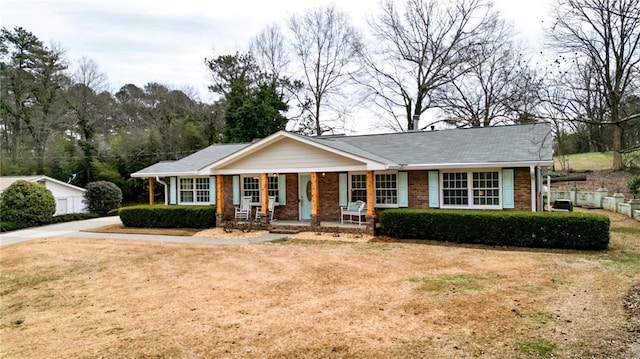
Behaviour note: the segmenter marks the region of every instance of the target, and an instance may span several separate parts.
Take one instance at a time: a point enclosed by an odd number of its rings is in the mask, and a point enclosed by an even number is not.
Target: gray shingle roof
[[[425,132],[415,132],[373,135],[318,138],[315,141],[352,154],[384,163],[402,165],[446,164],[465,164],[548,161],[552,161],[552,140],[550,132],[550,125],[546,123],[480,128],[442,130]]]
[[[242,144],[220,144],[212,145],[179,160],[175,161],[162,161],[131,174],[132,177],[146,177],[152,175],[181,174],[179,173],[193,174],[198,170],[207,166],[249,145],[247,142]]]
[[[61,181],[54,178],[43,175],[33,175],[31,176],[4,176],[0,177],[0,192],[2,192],[12,184],[19,180],[24,180],[28,182],[35,182],[43,184],[46,182],[53,182],[57,183],[62,186],[74,189],[80,191],[85,191],[85,189],[72,184]]]
[[[527,162],[552,161],[552,141],[550,124],[546,123],[480,128],[442,130],[425,132],[421,131],[389,134],[350,136],[304,137],[310,141],[368,160],[391,166],[432,166],[479,165]],[[235,144],[213,145],[177,161],[160,162],[132,174],[132,177],[142,177],[187,174],[194,174],[199,170],[216,162],[250,145],[249,143]]]

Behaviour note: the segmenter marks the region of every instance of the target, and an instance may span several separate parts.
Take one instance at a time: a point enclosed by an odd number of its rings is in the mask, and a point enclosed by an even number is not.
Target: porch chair
[[[251,215],[251,209],[252,197],[250,196],[243,196],[241,199],[240,207],[235,207],[235,219],[238,220],[249,220],[249,219]]]
[[[274,221],[273,220],[275,205],[275,196],[271,196],[269,197],[268,198],[268,214],[270,217],[270,221]],[[256,213],[255,219],[258,220],[260,219],[262,215],[261,210],[257,210]]]
[[[343,225],[346,220],[349,223],[357,223],[353,218],[355,215],[357,218],[357,222],[360,226],[362,223],[362,216],[366,216],[366,202],[359,200],[354,202],[350,202],[347,207],[341,207],[341,222]],[[345,216],[348,216],[348,219],[345,220]]]

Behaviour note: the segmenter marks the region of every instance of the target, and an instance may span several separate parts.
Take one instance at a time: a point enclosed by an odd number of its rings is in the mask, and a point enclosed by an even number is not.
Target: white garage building
[[[83,202],[85,189],[80,187],[57,180],[53,178],[42,175],[38,176],[8,176],[0,177],[0,194],[13,183],[19,180],[23,180],[41,184],[51,191],[56,201],[56,211],[54,215],[58,215],[72,213],[81,213],[86,212],[86,206]]]

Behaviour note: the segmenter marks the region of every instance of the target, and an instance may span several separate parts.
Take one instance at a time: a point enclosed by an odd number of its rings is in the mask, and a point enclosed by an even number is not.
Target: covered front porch
[[[269,201],[275,202],[273,212],[274,223],[282,221],[293,221],[309,227],[313,231],[320,228],[327,228],[347,230],[349,226],[328,226],[323,223],[330,222],[341,223],[341,207],[347,207],[350,201],[360,200],[366,204],[366,211],[363,215],[361,226],[367,234],[374,234],[376,222],[375,171],[390,170],[389,165],[333,148],[315,140],[282,132],[273,135],[253,145],[232,154],[198,171],[201,175],[215,176],[216,188],[217,222],[221,225],[227,220],[235,220],[235,208],[249,200],[252,211],[250,215],[252,219],[259,218],[263,223],[270,224],[272,215],[269,210]],[[358,196],[354,196],[353,186],[348,177],[349,173],[359,173]]]
[[[341,207],[346,207],[350,199],[345,173],[335,172],[286,173],[270,173],[238,175],[215,175],[216,184],[217,226],[223,226],[230,221],[236,222],[257,221],[274,231],[294,231],[341,232],[374,234],[376,219],[374,189],[374,172],[369,170],[366,174],[367,181],[366,198],[366,210],[362,214],[360,225],[354,217],[354,223],[348,223],[348,217],[342,218]],[[248,218],[237,218],[236,211],[240,206],[243,198],[251,198],[251,207]],[[273,206],[273,216],[269,209],[269,198],[277,203]]]

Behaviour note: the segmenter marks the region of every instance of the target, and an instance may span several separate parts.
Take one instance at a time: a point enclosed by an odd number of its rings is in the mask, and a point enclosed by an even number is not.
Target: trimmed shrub
[[[381,233],[401,239],[429,239],[461,243],[483,244],[497,246],[509,246],[601,250],[607,248],[609,241],[609,218],[603,215],[569,212],[543,212],[488,211],[419,209],[393,209],[383,211],[380,215]]]
[[[0,232],[7,232],[21,229],[30,227],[29,225],[22,223],[10,222],[6,222],[2,221],[1,223],[0,221]]]
[[[634,199],[637,198],[638,194],[640,194],[640,175],[635,175],[629,179],[627,183],[627,186],[634,198]]]
[[[99,215],[95,213],[70,213],[51,217],[49,221],[38,224],[41,225],[64,223],[74,221],[90,219],[99,217]],[[0,232],[7,232],[36,226],[23,223],[10,222],[4,221],[0,221]]]
[[[98,181],[87,183],[84,202],[90,212],[94,212],[103,216],[107,215],[109,211],[119,208],[121,206],[122,198],[122,192],[119,187],[112,182],[106,181]]]
[[[18,225],[23,225],[29,226],[47,223],[52,217],[55,212],[56,204],[53,194],[43,185],[22,180],[18,180],[9,186],[0,196],[0,217],[2,221],[13,222]]]
[[[100,216],[96,213],[88,212],[90,213],[72,213],[64,214],[52,217],[49,223],[52,224],[69,222],[90,219],[97,218]]]
[[[169,206],[153,205],[137,206],[120,208],[119,215],[124,226],[129,227],[154,228],[208,228],[215,227],[216,223],[216,206],[195,206],[173,205]]]

